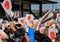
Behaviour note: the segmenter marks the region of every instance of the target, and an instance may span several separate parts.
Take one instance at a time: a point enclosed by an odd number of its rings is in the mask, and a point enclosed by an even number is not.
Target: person
[[[14,32],[11,30],[9,26],[7,27],[6,28],[4,31],[8,36],[10,38],[6,39],[7,41],[8,42],[13,42],[13,40],[11,39],[13,35]]]
[[[33,28],[29,28],[28,33],[29,39],[30,37],[30,42],[35,42],[35,36],[34,38],[35,33],[34,35],[34,29]]]
[[[36,23],[35,25],[34,23],[31,28],[30,26],[28,30],[28,35],[30,39],[30,42],[35,42],[35,30],[37,27]]]
[[[46,35],[45,34],[41,34],[37,29],[35,32],[35,38],[37,41],[38,42],[52,42],[50,38]]]
[[[10,27],[11,27],[11,29],[14,31],[14,37],[12,38],[14,40],[14,42],[28,42],[28,41],[26,41],[28,37],[29,38],[28,35],[26,35],[26,31],[25,28],[22,27],[21,24],[16,24],[16,26],[13,21],[12,22],[10,22]],[[26,40],[25,39],[26,39]],[[24,40],[25,40],[25,41]]]

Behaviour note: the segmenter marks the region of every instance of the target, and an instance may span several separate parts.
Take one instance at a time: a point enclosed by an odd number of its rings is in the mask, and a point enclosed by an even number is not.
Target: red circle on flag
[[[44,33],[44,28],[43,29],[42,27],[41,32]]]
[[[52,41],[55,37],[55,36],[54,32],[50,32],[50,38]]]
[[[4,7],[8,10],[10,7],[10,5],[9,1],[6,1]]]
[[[27,17],[29,21],[31,18],[30,16]]]
[[[17,11],[16,16],[18,16],[18,12]]]
[[[4,38],[4,34],[0,34],[0,38]]]
[[[24,23],[24,20],[22,19],[19,21],[22,23]]]

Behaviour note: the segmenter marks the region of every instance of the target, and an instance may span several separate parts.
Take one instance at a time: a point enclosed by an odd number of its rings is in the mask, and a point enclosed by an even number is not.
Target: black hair
[[[46,28],[49,28],[49,26],[46,26]]]
[[[38,42],[42,42],[42,35],[38,30],[36,31],[35,32],[35,38],[37,41]]]
[[[15,37],[24,36],[26,31],[26,29],[24,28],[21,28],[17,29],[15,33]]]
[[[0,0],[0,2],[3,2],[5,0]]]
[[[18,18],[14,18],[14,21],[18,22]]]
[[[37,41],[38,42],[52,42],[50,38],[44,34],[41,34],[38,30],[36,31],[35,32],[35,38]]]
[[[42,41],[45,42],[52,42],[50,38],[48,37],[47,37]]]
[[[16,24],[16,26],[21,27],[21,24]]]

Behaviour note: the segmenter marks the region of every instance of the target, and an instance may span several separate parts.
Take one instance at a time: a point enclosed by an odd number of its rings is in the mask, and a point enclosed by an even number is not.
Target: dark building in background
[[[47,0],[11,0],[12,4],[12,10],[15,11],[19,11],[20,17],[23,17],[27,14],[32,14],[37,18],[42,17],[42,4],[56,4],[58,2]],[[31,4],[39,4],[39,15],[37,16],[32,12],[31,8]],[[2,17],[5,17],[5,13],[1,5],[0,6],[0,13]],[[0,0],[0,2],[3,2],[3,0]]]

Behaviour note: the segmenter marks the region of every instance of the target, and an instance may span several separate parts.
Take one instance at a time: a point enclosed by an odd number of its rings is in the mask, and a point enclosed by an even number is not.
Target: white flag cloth
[[[7,35],[6,34],[4,31],[0,29],[0,38],[6,38]]]
[[[0,37],[0,42],[2,42],[2,39]]]
[[[42,22],[43,24],[48,21],[51,20],[54,15],[53,14],[50,10],[43,16],[42,16],[41,20],[41,24]]]
[[[9,17],[13,17],[14,16],[14,12],[13,11],[9,11],[8,13]]]
[[[5,19],[3,24],[2,22],[2,29],[3,31],[7,28],[5,27],[9,27],[7,26],[11,24],[6,20]]]
[[[3,32],[6,28],[8,26],[5,24],[3,24],[2,28]]]
[[[53,16],[53,13],[51,11],[50,14],[48,16],[49,18]]]
[[[53,17],[53,13],[51,11],[50,13],[46,19],[43,20],[46,20],[50,18]]]
[[[48,18],[49,13],[50,15],[51,10],[49,10],[43,17],[42,15],[42,20],[44,20],[47,16]]]

